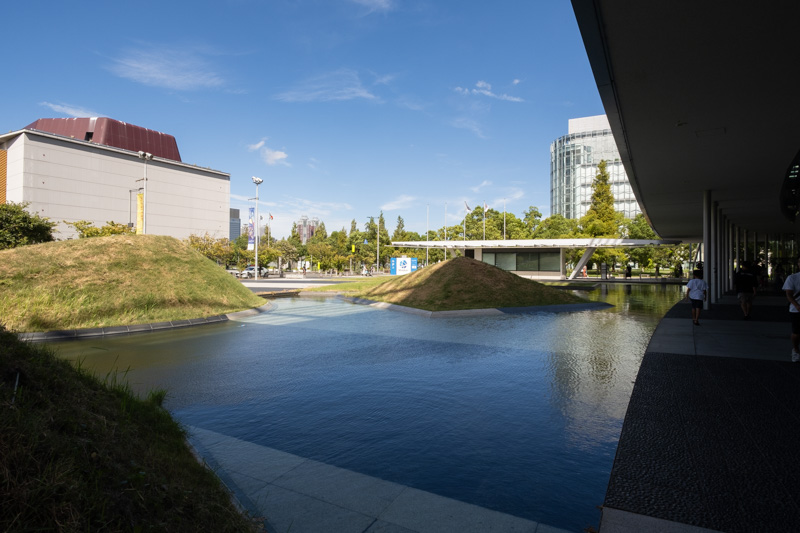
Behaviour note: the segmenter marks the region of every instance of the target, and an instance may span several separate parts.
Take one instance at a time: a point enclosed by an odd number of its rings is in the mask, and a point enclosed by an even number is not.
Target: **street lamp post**
[[[142,229],[142,234],[146,234],[147,222],[147,161],[152,160],[153,156],[152,154],[144,151],[139,151],[138,154],[139,158],[144,160],[144,175],[142,180],[136,180],[139,181],[143,181],[143,206]]]
[[[259,233],[259,215],[258,211],[259,191],[259,185],[264,182],[262,179],[254,176],[251,178],[256,187],[256,195],[255,200],[256,204],[255,225],[255,279],[258,280],[259,278],[258,249]]]
[[[380,243],[379,245],[380,233],[380,218],[378,218],[376,236],[377,236],[376,247],[376,274],[379,267],[379,249]],[[373,219],[376,217],[370,217],[369,218]]]

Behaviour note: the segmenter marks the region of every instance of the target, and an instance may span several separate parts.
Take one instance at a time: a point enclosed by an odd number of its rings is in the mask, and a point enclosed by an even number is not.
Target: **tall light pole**
[[[143,181],[143,206],[142,229],[142,233],[146,235],[147,213],[147,161],[152,160],[153,156],[152,154],[144,151],[139,151],[138,154],[139,158],[144,160],[144,173],[143,180],[136,180],[139,181]]]
[[[253,176],[251,179],[256,186],[256,195],[255,200],[256,204],[255,225],[255,279],[258,280],[259,278],[258,249],[259,233],[259,215],[258,211],[259,191],[259,185],[264,181],[257,177]]]
[[[379,248],[380,228],[380,217],[378,218],[376,236],[377,236],[376,255],[376,275],[379,268]],[[376,217],[370,217],[369,218],[373,219]]]

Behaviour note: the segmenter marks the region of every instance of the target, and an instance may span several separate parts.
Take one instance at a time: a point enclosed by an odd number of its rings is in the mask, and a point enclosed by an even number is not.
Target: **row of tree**
[[[594,181],[591,205],[585,216],[578,220],[565,218],[559,213],[543,219],[540,210],[533,205],[524,211],[521,219],[512,213],[477,207],[464,214],[464,218],[460,224],[430,230],[427,234],[406,230],[402,216],[398,216],[393,233],[389,234],[382,211],[376,222],[373,216],[361,229],[353,219],[349,231],[345,228],[328,233],[322,222],[304,245],[295,225],[289,238],[273,241],[269,247],[259,246],[259,263],[263,264],[281,257],[284,263],[304,260],[323,270],[341,270],[377,264],[384,269],[390,258],[403,255],[432,263],[461,253],[455,250],[410,248],[397,248],[388,245],[394,242],[423,241],[548,239],[597,237],[606,238],[659,239],[642,214],[628,220],[614,209],[614,200],[605,161],[601,161]],[[600,249],[593,255],[592,262],[608,264],[612,267],[625,263],[634,263],[645,268],[655,267],[674,268],[679,264],[690,260],[690,247],[686,245],[622,249]],[[574,250],[567,254],[568,262],[575,263],[584,251]],[[239,249],[239,257],[248,257],[252,260],[252,250],[246,255]]]
[[[313,235],[303,244],[295,224],[288,238],[269,240],[266,247],[262,236],[259,248],[259,264],[279,263],[284,268],[294,266],[300,261],[309,261],[315,269],[340,271],[375,266],[385,268],[391,257],[401,256],[416,257],[421,264],[437,262],[461,252],[439,248],[396,248],[389,245],[393,242],[410,241],[499,240],[581,238],[585,237],[651,239],[658,239],[642,214],[628,220],[614,210],[614,200],[605,161],[601,161],[594,181],[591,205],[585,216],[578,220],[567,219],[557,213],[543,220],[540,210],[531,205],[520,218],[513,214],[479,206],[465,213],[461,224],[438,228],[422,234],[406,230],[402,216],[398,216],[393,234],[389,234],[382,211],[377,219],[373,216],[361,229],[353,219],[350,227],[328,233],[322,222]],[[26,204],[5,204],[0,211],[0,248],[51,240],[54,223],[25,211]],[[626,249],[599,249],[591,260],[596,263],[606,263],[613,267],[620,264],[633,263],[646,267],[674,268],[681,263],[689,261],[690,247],[686,245]],[[246,234],[235,240],[193,235],[188,240],[188,244],[221,265],[244,267],[254,262],[254,250],[248,250]],[[81,238],[132,232],[126,225],[110,222],[99,228],[86,221],[71,223]],[[568,263],[575,263],[583,250],[574,250],[567,255]]]

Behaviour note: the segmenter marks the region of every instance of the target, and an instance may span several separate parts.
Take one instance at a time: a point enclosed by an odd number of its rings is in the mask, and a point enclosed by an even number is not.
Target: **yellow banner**
[[[144,203],[143,194],[139,193],[137,196],[137,206],[136,229],[136,234],[142,234],[143,232]]]

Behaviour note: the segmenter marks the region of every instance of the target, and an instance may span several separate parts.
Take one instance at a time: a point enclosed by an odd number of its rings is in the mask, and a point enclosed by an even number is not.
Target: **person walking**
[[[708,285],[703,279],[703,270],[696,269],[693,273],[693,279],[688,282],[687,289],[686,298],[691,301],[691,309],[693,324],[696,326],[700,326],[699,319],[700,313],[703,307],[703,304],[707,297]]]
[[[800,298],[800,271],[787,277],[782,287],[789,302],[789,314],[792,327],[791,340],[792,345],[791,362],[800,362],[800,304],[797,299]],[[800,268],[800,257],[797,261],[798,268]]]
[[[757,293],[758,280],[751,270],[751,266],[749,262],[745,260],[740,267],[739,271],[736,275],[734,280],[738,298],[743,312],[743,318],[748,321],[752,308],[753,301]]]

